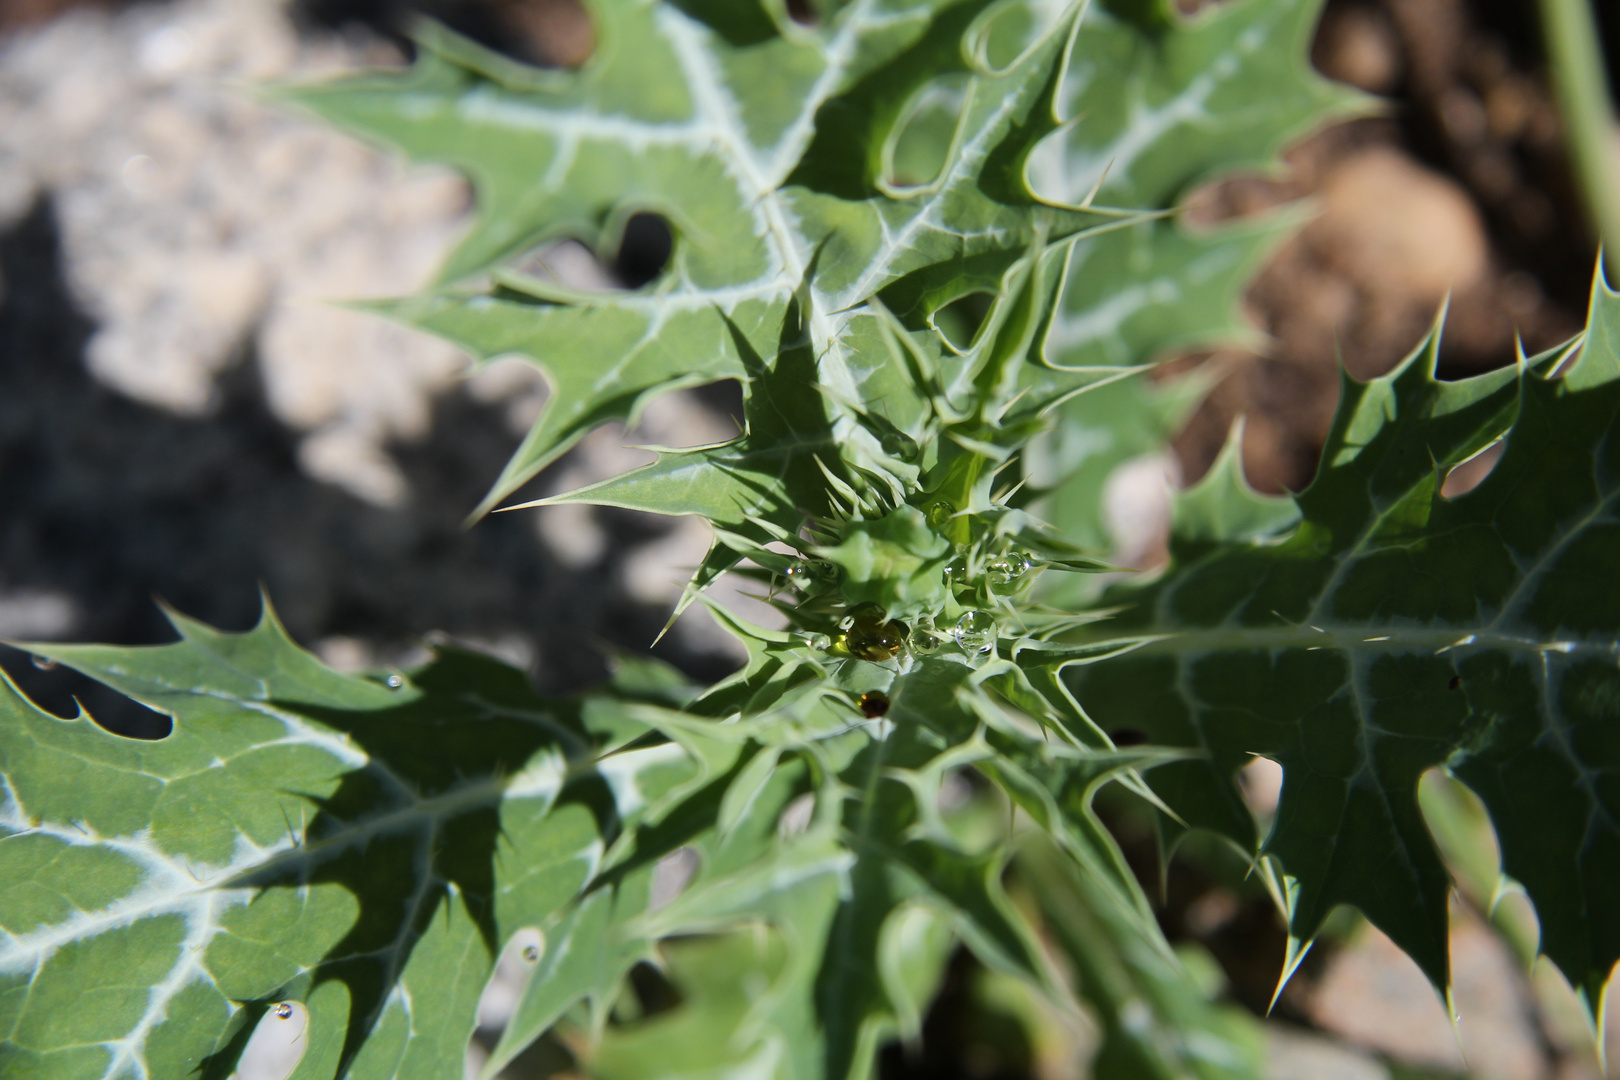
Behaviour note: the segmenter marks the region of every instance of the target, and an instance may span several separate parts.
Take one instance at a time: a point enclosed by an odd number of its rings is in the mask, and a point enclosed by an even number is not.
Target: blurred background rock
[[[600,677],[609,648],[646,649],[707,540],[700,527],[611,512],[496,516],[467,531],[461,524],[544,400],[544,382],[521,362],[463,378],[464,358],[446,345],[327,301],[402,294],[421,287],[463,227],[471,194],[459,176],[404,165],[345,136],[256,102],[252,88],[267,81],[405,60],[404,9],[285,8],[263,0],[190,0],[108,7],[5,0],[0,16],[0,417],[0,636],[150,642],[170,637],[153,597],[215,624],[243,629],[257,616],[261,584],[295,636],[344,668],[399,660],[423,634],[437,630],[483,643],[534,671],[553,690]],[[719,439],[734,430],[726,414],[689,395],[653,411],[639,435],[661,443]],[[696,675],[713,677],[730,666],[724,644],[697,615],[658,650]],[[587,441],[545,484],[575,482],[641,461],[616,430]],[[65,706],[69,675],[36,676],[12,656],[10,666],[55,704]],[[488,38],[471,7],[438,14]],[[529,41],[519,25],[499,40]]]
[[[577,65],[592,48],[590,22],[571,0],[164,0],[117,4],[61,0],[0,0],[0,636],[147,643],[170,638],[154,597],[216,625],[243,629],[256,618],[263,586],[294,635],[341,668],[405,662],[433,631],[478,643],[530,669],[547,690],[573,688],[602,675],[612,649],[645,650],[708,540],[701,524],[577,507],[492,517],[468,531],[461,526],[545,398],[538,374],[512,361],[469,377],[454,349],[325,301],[401,294],[422,286],[465,224],[471,193],[456,175],[412,167],[253,98],[264,81],[409,60],[409,21],[424,13],[528,62]],[[1234,416],[1247,414],[1245,465],[1260,488],[1297,490],[1308,482],[1337,397],[1338,360],[1360,378],[1383,372],[1410,349],[1449,295],[1443,373],[1471,374],[1559,342],[1581,327],[1595,248],[1574,196],[1529,0],[1329,0],[1312,55],[1321,71],[1385,98],[1383,114],[1307,137],[1278,176],[1226,178],[1196,194],[1190,220],[1203,225],[1307,197],[1316,213],[1253,283],[1246,304],[1268,347],[1177,359],[1164,373],[1210,363],[1223,377],[1176,441],[1174,461],[1127,465],[1123,481],[1155,489],[1168,473],[1189,482],[1208,468]],[[1318,950],[1277,1008],[1271,1070],[1277,1078],[1456,1076],[1531,1080],[1596,1076],[1596,1059],[1558,979],[1513,951],[1534,916],[1513,907],[1492,924],[1489,899],[1463,891],[1456,936],[1460,1037],[1410,961],[1354,919]],[[1172,940],[1199,943],[1221,962],[1232,998],[1264,1011],[1284,943],[1269,902],[1194,857],[1171,872],[1163,921]],[[161,735],[167,722],[9,650],[0,662],[46,706],[70,712],[76,694],[108,725],[134,734]],[[712,441],[735,430],[735,388],[677,395],[652,411],[633,440],[676,445]],[[921,1063],[886,1057],[886,1071],[935,1076],[1025,1075],[962,1030],[945,1031]],[[620,429],[603,429],[532,486],[533,495],[574,485],[645,460]],[[577,247],[554,251],[555,272],[607,285],[644,280],[668,247],[654,229],[603,265]],[[736,654],[696,611],[654,650],[701,679],[727,671]],[[1620,57],[1620,4],[1597,2],[1612,57]],[[1134,859],[1153,862],[1124,817],[1115,824]],[[1119,499],[1151,518],[1163,499]],[[498,1029],[502,1007],[498,980],[486,1011]],[[1469,818],[1481,851],[1493,843],[1482,821]],[[1258,808],[1276,785],[1257,773]]]

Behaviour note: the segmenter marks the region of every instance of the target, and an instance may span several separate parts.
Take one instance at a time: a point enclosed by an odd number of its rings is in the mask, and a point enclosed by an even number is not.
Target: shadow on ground
[[[526,515],[497,515],[464,530],[462,520],[515,447],[499,410],[453,390],[435,403],[431,434],[419,443],[391,447],[412,492],[403,509],[380,509],[301,472],[296,455],[299,434],[269,412],[250,343],[218,384],[216,406],[206,418],[181,417],[128,398],[95,382],[83,359],[94,326],[75,305],[64,279],[52,203],[44,199],[0,238],[0,567],[0,594],[63,596],[74,612],[60,636],[122,644],[158,643],[174,638],[154,598],[216,626],[240,631],[258,619],[261,585],[295,638],[307,644],[331,635],[353,636],[398,651],[432,631],[487,640],[514,636],[534,647],[538,682],[549,692],[576,688],[605,674],[604,649],[647,650],[668,612],[629,599],[615,570],[632,549],[660,535],[660,523],[612,521],[605,550],[592,567],[564,568],[547,555]],[[121,707],[69,671],[39,671],[10,648],[0,662],[42,705],[70,713],[77,693],[105,724],[136,734],[162,734],[167,721]],[[701,679],[718,678],[731,664],[667,638],[653,652]]]

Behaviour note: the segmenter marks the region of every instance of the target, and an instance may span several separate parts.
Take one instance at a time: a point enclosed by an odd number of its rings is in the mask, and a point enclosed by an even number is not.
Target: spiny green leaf
[[[176,618],[181,642],[151,649],[43,645],[34,648],[175,717],[173,734],[153,743],[110,736],[86,716],[65,721],[37,709],[6,684],[0,728],[0,881],[6,882],[0,948],[8,1070],[63,1077],[188,1075],[212,1056],[239,1053],[241,1025],[270,1001],[302,999],[311,1011],[303,1069],[318,1075],[446,1075],[460,1067],[479,996],[503,941],[563,907],[591,879],[617,835],[658,799],[698,776],[698,764],[676,744],[626,745],[651,731],[606,696],[589,706],[537,698],[516,671],[472,654],[450,651],[395,685],[336,675],[294,646],[268,614],[253,632],[231,636]]]
[[[1249,0],[1205,8],[1195,17],[1145,28],[1110,11],[1108,4],[1094,7],[1085,18],[1062,98],[1067,125],[1060,140],[1043,146],[1030,166],[1033,184],[1043,197],[1073,204],[1095,190],[1099,204],[1153,207],[1172,205],[1197,183],[1239,170],[1270,170],[1284,145],[1313,127],[1367,109],[1364,97],[1315,73],[1307,56],[1320,7],[1311,0]]]
[[[1213,1005],[1177,959],[1157,951],[1129,947],[1138,930],[1117,920],[1117,907],[1096,895],[1088,877],[1048,846],[1028,841],[1015,864],[1041,906],[1049,932],[1073,966],[1077,992],[1092,1008],[1102,1028],[1101,1046],[1091,1064],[1091,1075],[1101,1080],[1180,1080],[1186,1076],[1207,1080],[1234,1080],[1261,1075],[1260,1033],[1254,1020],[1233,1007]]]
[[[1263,850],[1278,858],[1286,874],[1292,931],[1307,942],[1336,903],[1355,904],[1412,955],[1437,986],[1447,986],[1448,880],[1417,806],[1417,783],[1424,769],[1442,765],[1481,795],[1501,842],[1505,872],[1523,883],[1541,918],[1542,948],[1594,1004],[1620,953],[1620,803],[1604,779],[1620,764],[1614,703],[1620,700],[1620,597],[1611,568],[1620,551],[1615,485],[1620,383],[1613,378],[1620,297],[1599,281],[1582,355],[1562,378],[1549,375],[1566,351],[1456,383],[1435,380],[1438,331],[1396,372],[1366,384],[1349,381],[1315,481],[1297,500],[1301,522],[1280,536],[1274,512],[1261,529],[1212,528],[1209,516],[1182,519],[1197,526],[1173,540],[1174,565],[1159,581],[1109,596],[1126,608],[1095,636],[1136,648],[1113,660],[1068,669],[1078,697],[1099,723],[1143,728],[1159,743],[1204,748],[1208,759],[1167,765],[1152,775],[1154,789],[1191,824],[1219,830],[1252,850],[1258,838],[1231,778],[1251,753],[1273,757],[1285,769],[1281,803]],[[1503,456],[1483,484],[1453,500],[1439,494],[1447,470],[1505,435]]]
[[[303,1077],[456,1076],[492,958],[521,929],[544,941],[516,1014],[488,1064],[491,1074],[556,1024],[573,1025],[585,1063],[630,1070],[659,1034],[703,1047],[691,1067],[768,1066],[775,1075],[836,1080],[865,1073],[882,1038],[915,1034],[945,950],[960,939],[987,965],[1057,993],[1026,917],[1001,892],[1007,845],[969,841],[939,803],[955,772],[978,771],[1085,875],[1087,903],[1162,975],[1174,965],[1140,889],[1089,804],[1111,778],[1150,794],[1139,771],[1205,769],[1164,748],[1118,750],[1058,678],[1064,666],[1128,675],[1162,643],[1086,631],[1103,613],[1043,610],[1026,602],[1035,571],[1104,569],[1082,538],[1051,535],[1015,492],[1028,439],[1083,414],[1060,412],[1176,348],[1234,337],[1233,302],[1248,268],[1286,222],[1204,234],[1183,232],[1167,213],[1198,178],[1267,160],[1285,134],[1346,104],[1305,73],[1301,43],[1313,0],[1247,0],[1192,22],[1125,23],[1076,3],[892,0],[826,3],[814,28],[796,24],[781,3],[600,0],[590,6],[600,46],[580,71],[538,72],[431,28],[414,67],[284,93],[361,134],[468,173],[480,195],[476,219],[433,294],[379,307],[487,359],[515,353],[545,370],[552,399],[483,507],[503,499],[597,424],[633,418],[661,392],[730,377],[744,382],[746,430],[723,445],[663,451],[652,466],[555,499],[704,516],[717,536],[687,598],[746,556],[757,579],[780,586],[796,556],[822,556],[842,573],[777,593],[794,629],[769,632],[719,613],[749,650],[744,670],[701,693],[633,665],[615,685],[574,701],[540,699],[512,669],[451,649],[396,683],[336,676],[293,646],[271,620],[241,636],[177,620],[182,642],[155,649],[40,649],[177,718],[171,738],[137,744],[0,694],[0,1061],[54,1076],[226,1075],[270,1002],[301,1000],[311,1013]],[[606,254],[639,211],[662,214],[676,237],[669,265],[644,289],[585,294],[523,272],[537,246],[574,238]],[[665,959],[694,990],[687,1009],[633,1031],[605,1027],[634,963]],[[1110,210],[1039,197],[1046,152],[1074,179],[1105,153],[1121,167],[1099,190]],[[968,340],[942,333],[949,305],[978,290],[996,294]],[[704,980],[726,958],[765,989],[750,1001]],[[913,622],[861,647],[863,602]],[[1301,535],[1349,502],[1308,495]],[[1200,560],[1234,542],[1214,510]],[[1379,446],[1379,426],[1362,417],[1343,446]],[[1448,462],[1491,436],[1470,428],[1442,449]],[[1457,408],[1489,413],[1503,380]],[[1388,520],[1418,528],[1418,499]],[[692,870],[678,896],[660,874]]]
[[[1040,208],[1022,182],[1020,164],[1036,141],[1054,129],[1052,98],[1076,9],[1056,21],[1019,62],[1005,72],[971,71],[952,163],[931,186],[913,191],[848,193],[823,175],[859,176],[862,162],[821,137],[835,117],[869,110],[872,80],[924,81],[954,48],[980,0],[937,12],[927,4],[889,7],[872,0],[847,5],[814,32],[759,23],[754,34],[736,34],[735,14],[624,0],[593,4],[603,45],[580,72],[538,79],[468,62],[468,51],[441,31],[425,40],[424,58],[412,71],[284,91],[289,98],[418,158],[455,164],[474,178],[481,199],[478,223],[445,271],[449,281],[492,270],[501,288],[496,297],[446,295],[392,307],[393,315],[447,336],[482,358],[515,351],[545,368],[559,392],[486,504],[507,495],[596,423],[631,416],[647,398],[674,386],[746,375],[733,336],[739,330],[771,362],[790,295],[808,283],[810,290],[794,322],[807,320],[822,384],[835,392],[859,385],[842,337],[857,307],[896,279],[966,258],[1015,259],[1038,227],[1065,236],[1108,219],[1108,215]],[[671,263],[653,286],[635,293],[583,297],[499,267],[545,239],[574,236],[599,246],[638,208],[666,214],[677,236]],[[849,134],[876,155],[895,119],[891,114]],[[836,422],[837,435],[879,458],[877,440]],[[804,280],[819,257],[816,280]]]

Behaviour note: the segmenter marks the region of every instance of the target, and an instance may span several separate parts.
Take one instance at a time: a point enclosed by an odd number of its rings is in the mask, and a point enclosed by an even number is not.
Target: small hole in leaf
[[[921,88],[907,105],[898,121],[888,153],[885,176],[890,184],[899,188],[924,186],[935,180],[945,167],[962,110],[969,81],[967,75],[952,75],[933,80]]]
[[[678,987],[655,965],[644,961],[632,966],[627,979],[629,992],[633,996],[639,1019],[649,1018],[675,1009],[682,1003],[683,997]]]
[[[707,445],[734,439],[741,431],[740,388],[735,381],[729,380],[711,393],[709,387],[663,394],[648,403],[637,424],[624,435],[630,445],[654,445],[678,448]],[[710,401],[720,402],[719,408],[708,407]]]
[[[970,770],[958,769],[947,773],[942,779],[936,797],[936,809],[942,815],[948,815],[967,806],[975,796],[977,787],[985,786],[978,774]]]
[[[1013,0],[1000,8],[982,27],[980,41],[981,56],[988,67],[995,71],[1003,71],[1014,63],[1027,47],[1032,44],[1042,28],[1042,22],[1031,5],[1023,0]]]
[[[1108,733],[1116,747],[1126,747],[1146,744],[1149,740],[1147,733],[1139,729],[1130,727],[1119,727]]]
[[[1455,499],[1478,487],[1494,469],[1502,454],[1503,444],[1499,439],[1470,458],[1453,467],[1448,473],[1441,486],[1440,493],[1445,499]]]
[[[1535,956],[1541,933],[1532,907],[1495,904],[1501,896],[1502,850],[1486,806],[1476,793],[1442,768],[1432,767],[1423,772],[1418,785],[1418,803],[1427,829],[1463,898],[1477,910],[1491,912],[1490,920],[1527,966]]]
[[[715,413],[726,418],[736,432],[742,432],[745,420],[743,386],[739,380],[729,379],[694,388],[692,393],[703,405]]]
[[[933,316],[934,325],[953,347],[959,349],[968,348],[984,324],[995,298],[994,294],[986,292],[973,292],[952,301],[936,311]]]
[[[461,0],[453,3],[442,0],[431,0],[420,5],[422,11],[490,50],[529,65],[546,68],[579,68],[594,51],[594,30],[588,12],[580,0]]]
[[[544,244],[528,251],[507,264],[512,271],[545,283],[580,292],[612,292],[622,288],[613,270],[608,267],[583,243],[570,239]]]
[[[338,30],[363,25],[393,42],[407,59],[417,53],[411,30],[415,19],[425,15],[491,51],[522,63],[545,68],[576,68],[582,66],[594,50],[595,36],[591,19],[582,0],[409,0],[379,4],[376,0],[295,0],[291,14],[298,26]]]
[[[301,1002],[282,1001],[267,1006],[238,1058],[236,1075],[244,1080],[283,1080],[295,1071],[308,1044],[309,1013]]]
[[[504,1080],[515,1080],[519,1078],[556,1078],[581,1075],[577,1059],[555,1031],[548,1031],[518,1053],[497,1075]],[[467,1049],[465,1076],[481,1076],[492,1051],[498,1044],[503,1032],[499,1030],[491,1031],[480,1028],[474,1032]]]
[[[625,225],[613,264],[614,273],[627,288],[637,289],[653,281],[663,270],[668,262],[673,249],[673,233],[666,219],[656,213],[638,212],[630,217]]]
[[[656,910],[670,903],[684,891],[698,869],[700,860],[697,851],[690,847],[682,847],[661,859],[654,870],[650,887],[649,910]]]
[[[132,739],[156,740],[166,738],[173,730],[173,720],[168,715],[154,711],[113,689],[62,664],[39,666],[28,653],[0,645],[0,664],[22,692],[38,707],[57,716],[70,719],[79,715],[81,707],[98,726],[113,734]]]
[[[515,931],[503,949],[480,997],[476,1012],[478,1029],[495,1033],[504,1028],[511,1019],[536,966],[544,956],[545,937],[537,928],[525,927]]]
[[[778,831],[780,836],[785,839],[804,833],[809,827],[813,819],[816,806],[816,799],[814,793],[806,793],[798,796],[785,807],[778,821]]]
[[[1269,819],[1275,812],[1280,799],[1284,776],[1282,766],[1270,758],[1256,756],[1238,772],[1239,788],[1246,804],[1257,817],[1263,820]]]

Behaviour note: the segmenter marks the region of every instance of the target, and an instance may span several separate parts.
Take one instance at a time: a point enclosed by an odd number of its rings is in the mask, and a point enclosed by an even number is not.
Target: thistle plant
[[[1500,371],[1452,383],[1435,377],[1440,327],[1387,377],[1349,380],[1314,483],[1297,497],[1260,496],[1243,480],[1238,442],[1175,504],[1169,566],[1137,575],[1109,566],[1100,491],[1117,463],[1163,442],[1189,392],[1142,374],[1173,351],[1243,338],[1234,301],[1292,216],[1193,231],[1177,211],[1196,184],[1267,167],[1290,139],[1365,106],[1304,63],[1317,0],[1235,0],[1187,19],[1157,1],[859,0],[792,13],[778,0],[592,0],[598,48],[578,71],[534,70],[429,26],[413,67],[283,90],[286,99],[410,157],[463,169],[478,191],[477,219],[430,291],[376,309],[459,345],[479,360],[524,356],[550,381],[548,405],[480,509],[494,509],[595,427],[635,419],[660,394],[730,378],[743,385],[745,424],[726,443],[661,451],[648,466],[546,499],[703,517],[715,541],[685,590],[747,647],[745,666],[711,688],[630,657],[608,685],[566,700],[540,697],[517,669],[449,645],[418,669],[360,677],[334,673],[291,642],[270,612],[247,634],[224,634],[174,614],[177,643],[150,648],[27,645],[175,718],[169,738],[141,743],[41,711],[7,683],[0,698],[0,1064],[8,1078],[227,1076],[256,1026],[303,1014],[301,1078],[458,1077],[482,992],[502,952],[529,968],[524,990],[484,1075],[546,1037],[591,1076],[864,1077],[887,1040],[914,1040],[954,948],[1042,999],[1095,1018],[1097,1077],[1255,1077],[1260,1068],[1253,1024],[1213,1003],[1184,970],[1091,800],[1108,783],[1153,809],[1168,847],[1190,828],[1227,837],[1273,887],[1290,931],[1290,971],[1337,904],[1358,907],[1446,990],[1448,877],[1416,801],[1420,775],[1442,767],[1480,796],[1500,838],[1503,870],[1536,904],[1544,952],[1596,1008],[1620,949],[1620,585],[1610,569],[1619,548],[1620,299],[1599,277],[1583,337]],[[675,238],[668,266],[635,291],[582,292],[520,272],[529,252],[566,238],[611,251],[634,213],[661,214]],[[1263,836],[1234,777],[1255,754],[1283,766],[1282,801]],[[704,595],[723,573],[751,577],[783,625],[758,627]],[[682,1003],[643,1017],[628,973],[644,962],[663,970]],[[1501,461],[1473,492],[1441,495],[1449,470],[1501,441]]]

